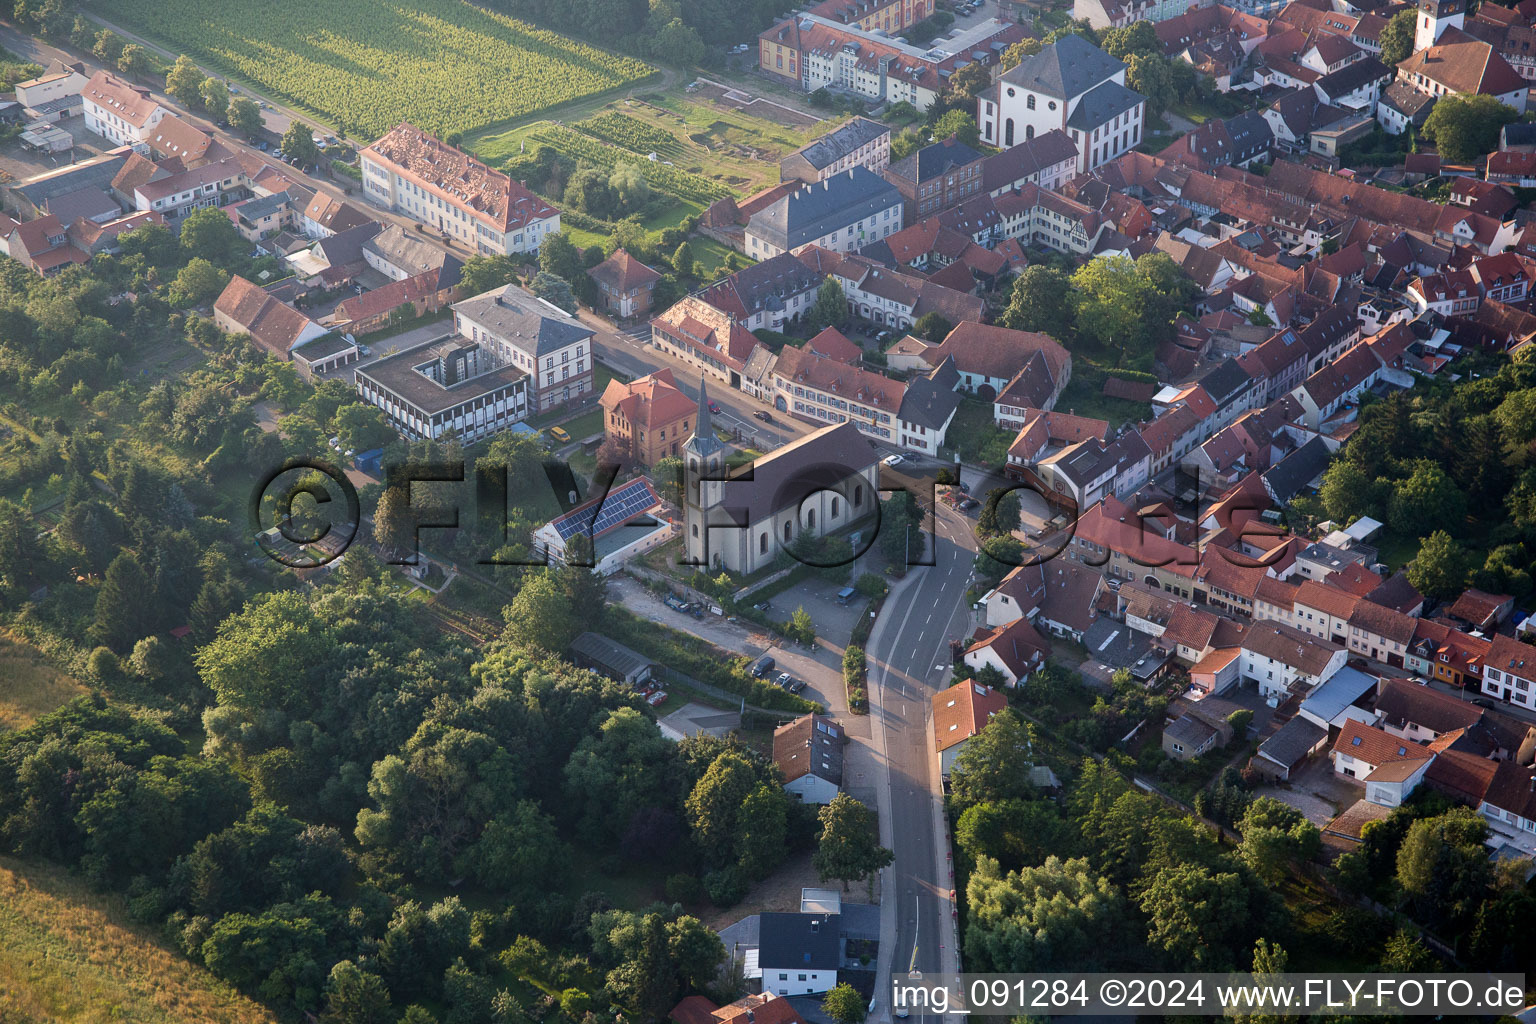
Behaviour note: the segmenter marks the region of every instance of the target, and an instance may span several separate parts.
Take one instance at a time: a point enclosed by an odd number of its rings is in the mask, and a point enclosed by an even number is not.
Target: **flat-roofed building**
[[[517,367],[530,376],[528,401],[534,414],[581,398],[593,390],[594,368],[591,340],[594,332],[558,308],[510,285],[457,302],[453,307],[458,334],[496,350],[498,362]]]
[[[530,415],[529,373],[520,367],[502,361],[494,349],[464,337],[452,336],[422,344],[355,370],[356,390],[361,398],[381,409],[392,425],[409,439],[435,438],[452,429],[463,443],[472,443],[512,426]]]

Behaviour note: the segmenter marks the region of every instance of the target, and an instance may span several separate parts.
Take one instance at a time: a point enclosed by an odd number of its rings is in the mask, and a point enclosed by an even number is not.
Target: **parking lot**
[[[93,158],[103,153],[105,140],[88,131],[83,117],[73,116],[62,120],[53,126],[68,131],[74,141],[74,150],[53,154],[45,154],[27,149],[19,140],[13,140],[0,144],[0,181],[20,181],[74,163],[79,163]]]

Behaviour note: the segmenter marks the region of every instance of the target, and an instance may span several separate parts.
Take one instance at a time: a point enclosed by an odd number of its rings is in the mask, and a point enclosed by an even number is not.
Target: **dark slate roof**
[[[889,133],[890,129],[884,125],[863,117],[855,117],[851,121],[804,146],[793,155],[801,157],[808,163],[819,170],[827,167],[843,157],[882,135]]]
[[[866,168],[859,166],[788,195],[753,216],[747,230],[781,249],[794,249],[887,208],[901,204],[902,198],[895,187]]]
[[[1514,122],[1504,126],[1502,133],[1502,148],[1518,146],[1536,146],[1536,123],[1522,122]]]
[[[1395,72],[1373,56],[1368,56],[1363,59],[1346,64],[1343,68],[1324,76],[1313,84],[1329,96],[1336,98],[1374,81],[1391,79]]]
[[[850,477],[876,464],[878,454],[852,421],[839,424],[823,427],[737,469],[722,488],[719,508],[739,522],[754,523],[785,508],[796,507],[807,495],[820,488],[835,489]]]
[[[892,165],[889,170],[892,175],[906,180],[920,183],[942,176],[954,168],[963,167],[982,159],[981,154],[952,136],[922,148]]]
[[[983,186],[990,192],[1029,177],[1047,167],[1075,158],[1078,154],[1077,146],[1062,129],[1053,129],[987,158],[983,166]]]
[[[1259,111],[1247,111],[1226,121],[1225,126],[1235,153],[1241,158],[1245,158],[1248,154],[1266,149],[1273,144],[1273,130],[1267,121]]]
[[[942,429],[955,413],[961,401],[961,395],[954,389],[959,382],[959,375],[950,357],[946,357],[931,373],[913,378],[908,384],[898,411],[900,419],[934,430]]]
[[[1314,437],[1263,474],[1264,484],[1278,503],[1288,502],[1298,494],[1314,479],[1326,469],[1330,460],[1330,453],[1321,438]]]
[[[1064,36],[1003,74],[1000,80],[1063,99],[1078,96],[1127,68],[1124,63],[1112,57],[1080,36],[1075,34]]]
[[[1251,385],[1252,378],[1236,359],[1229,357],[1201,377],[1199,383],[1218,407],[1224,407]]]
[[[1088,132],[1144,102],[1144,96],[1114,81],[1107,81],[1094,88],[1081,98],[1067,121],[1068,127],[1084,132]]]
[[[840,963],[839,937],[840,919],[835,914],[762,913],[759,922],[759,964],[765,968],[796,967],[807,970],[836,970]]]
[[[84,162],[43,174],[9,186],[13,191],[23,196],[34,206],[42,208],[54,197],[84,188],[107,189],[127,161],[127,154],[114,154],[92,161]]]
[[[486,328],[498,337],[534,356],[566,347],[592,335],[592,330],[572,320],[559,320],[543,314],[543,308],[514,287],[509,285],[454,304],[453,309]]]
[[[1298,715],[1290,720],[1260,746],[1259,753],[1282,765],[1293,767],[1315,747],[1327,739],[1327,733],[1314,723]]]

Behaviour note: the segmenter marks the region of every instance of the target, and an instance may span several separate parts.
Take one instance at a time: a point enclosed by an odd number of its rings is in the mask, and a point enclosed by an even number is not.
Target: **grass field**
[[[416,0],[408,5],[372,0],[274,0],[261,4],[209,4],[202,0],[109,0],[98,8],[102,16],[238,81],[250,83],[331,123],[373,139],[405,119],[437,135],[481,129],[644,80],[653,70],[638,60],[602,51],[459,0]]]
[[[0,732],[24,728],[32,723],[36,718],[53,710],[74,697],[87,692],[87,688],[71,677],[51,666],[35,648],[0,633],[0,678],[6,682],[0,689]]]
[[[206,972],[129,924],[120,907],[93,894],[86,885],[56,868],[0,857],[0,1021],[93,1024],[117,1021],[156,1024],[272,1024],[279,1020],[259,1005],[233,992]]]

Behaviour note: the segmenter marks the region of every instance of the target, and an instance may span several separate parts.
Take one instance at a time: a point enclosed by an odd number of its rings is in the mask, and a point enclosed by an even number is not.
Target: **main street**
[[[881,841],[896,855],[883,880],[881,950],[875,997],[875,1020],[890,1019],[890,974],[916,969],[926,973],[958,970],[952,869],[942,812],[942,789],[928,723],[932,695],[951,682],[950,639],[964,637],[971,625],[966,599],[976,547],[971,520],[937,501],[931,551],[935,565],[911,567],[884,607],[866,650],[871,662],[871,713],[874,717],[874,742],[889,775],[879,806]]]

